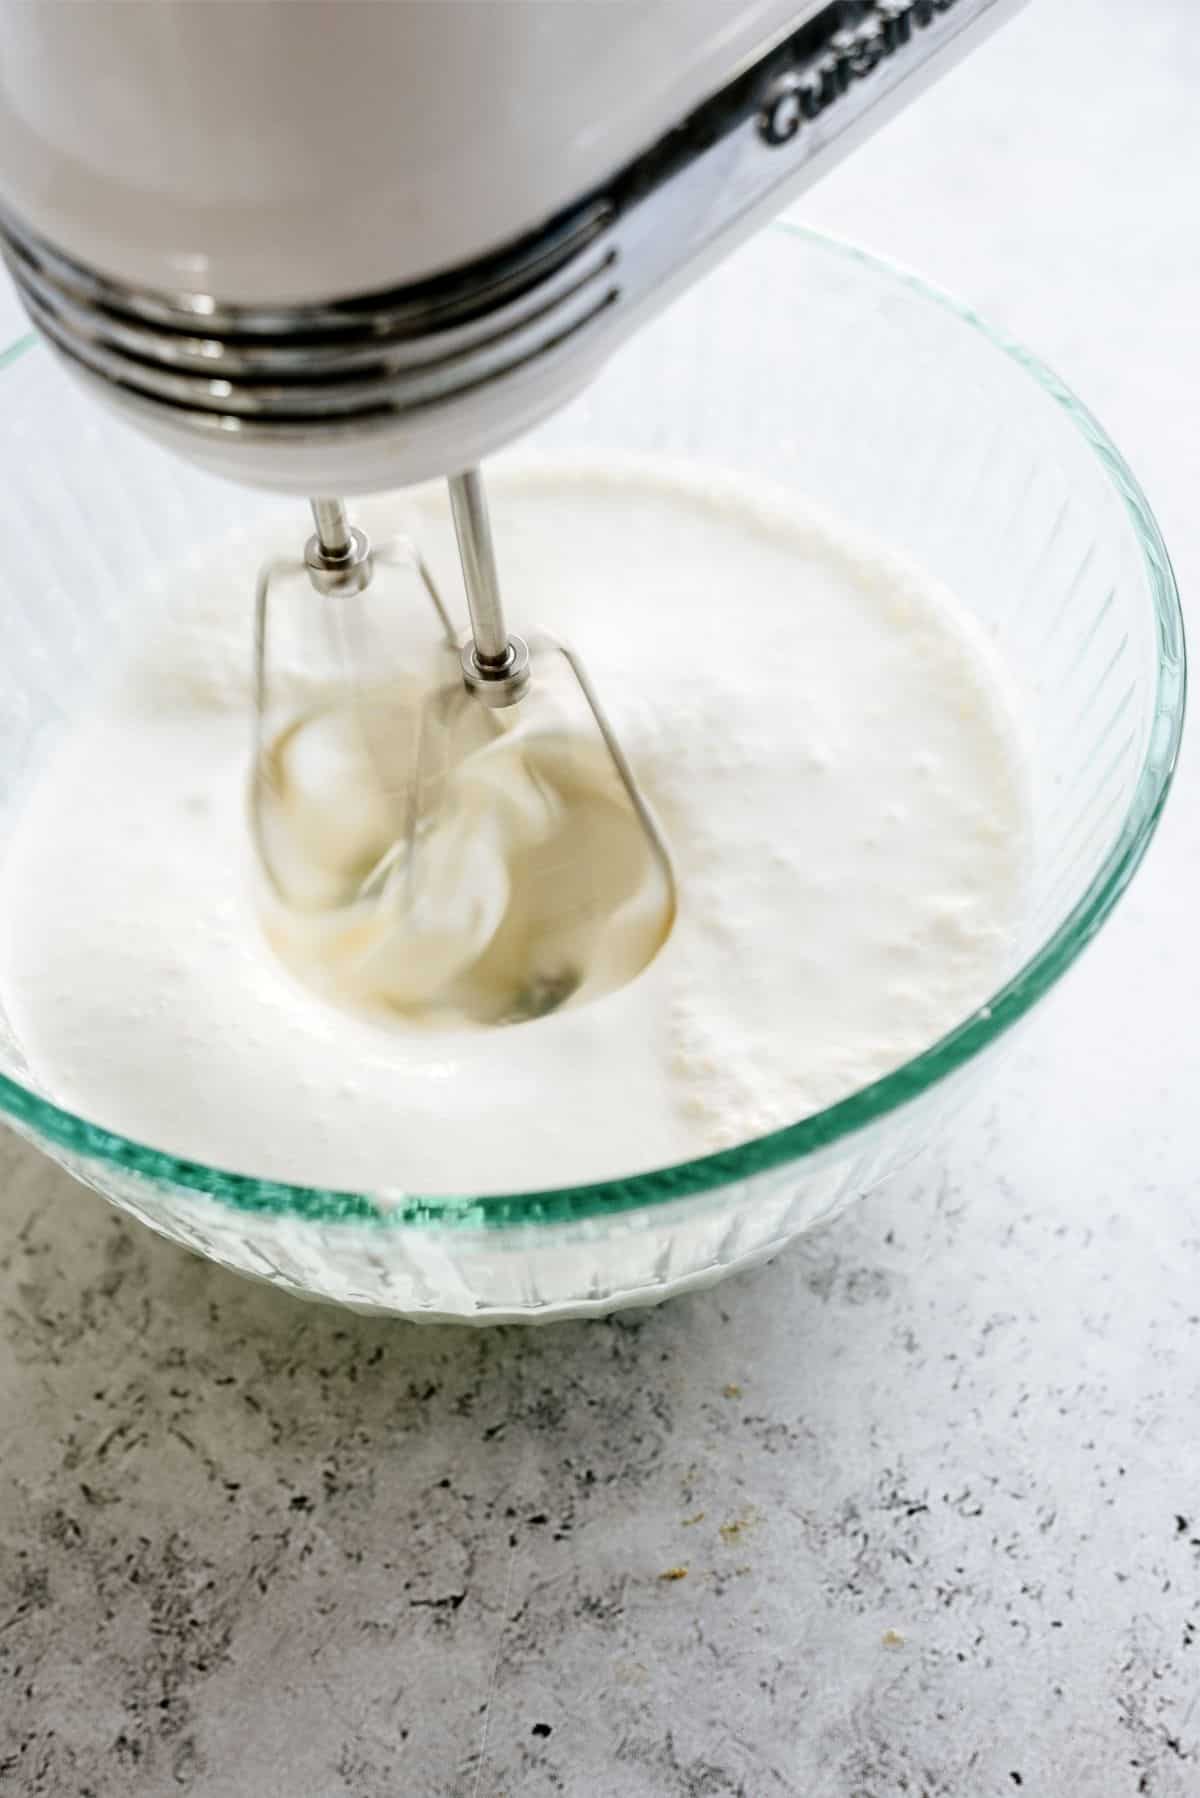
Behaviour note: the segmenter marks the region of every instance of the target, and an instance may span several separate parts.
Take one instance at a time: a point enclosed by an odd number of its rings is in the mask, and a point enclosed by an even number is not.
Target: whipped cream
[[[1012,698],[996,656],[963,607],[904,561],[766,486],[652,463],[612,461],[496,470],[490,488],[502,578],[515,629],[545,629],[577,648],[671,845],[679,904],[673,929],[632,979],[624,963],[603,993],[503,1029],[480,1028],[479,994],[436,1023],[403,1015],[482,958],[548,826],[503,758],[517,749],[503,738],[449,806],[429,872],[436,903],[416,920],[420,957],[385,932],[362,954],[306,939],[294,906],[265,933],[245,818],[250,739],[250,586],[263,541],[225,545],[181,576],[169,617],[63,741],[36,783],[0,871],[0,995],[35,1076],[59,1102],[102,1124],[181,1155],[267,1177],[380,1192],[521,1190],[613,1177],[720,1148],[797,1119],[893,1069],[981,1006],[1010,967],[1025,885],[1028,831],[1027,768]],[[354,743],[323,713],[321,727],[291,746],[292,797],[308,870],[335,892],[379,821],[357,774]],[[465,616],[443,493],[432,489],[360,508],[373,535],[400,527],[419,540],[460,620]],[[634,962],[649,940],[630,880]],[[313,989],[314,946],[335,997]]]
[[[263,878],[260,904],[269,941],[288,964],[325,997],[418,1024],[449,1029],[528,1021],[566,1005],[586,1003],[636,977],[660,948],[674,919],[674,895],[667,857],[624,783],[611,746],[565,653],[545,639],[534,639],[529,690],[518,706],[491,711],[465,693],[456,652],[446,652],[424,683],[407,676],[366,686],[350,681],[331,702],[301,710],[260,752],[251,785],[251,811]]]

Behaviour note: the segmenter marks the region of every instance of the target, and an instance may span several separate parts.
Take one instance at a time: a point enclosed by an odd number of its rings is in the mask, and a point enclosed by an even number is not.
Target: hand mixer
[[[669,929],[674,899],[669,857],[652,813],[577,657],[550,638],[508,630],[479,462],[572,396],[624,336],[1020,4],[1020,0],[463,0],[237,0],[91,1],[87,8],[0,1],[0,245],[33,321],[81,381],[167,447],[231,479],[309,497],[315,528],[302,560],[264,571],[257,605],[254,837],[272,891],[309,946],[398,1009],[513,1022],[605,990],[649,959]],[[381,491],[446,476],[471,629],[460,634],[417,547],[398,540],[372,547],[338,495]],[[281,616],[318,638],[333,685],[306,710],[287,700],[272,660]],[[413,600],[429,609],[433,673],[415,685],[388,628]],[[350,771],[322,820],[323,857],[298,854],[312,767]],[[509,851],[482,868],[480,845],[502,828]]]

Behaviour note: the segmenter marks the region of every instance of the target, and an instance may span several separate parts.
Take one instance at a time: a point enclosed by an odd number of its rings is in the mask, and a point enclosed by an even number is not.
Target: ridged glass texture
[[[576,403],[534,436],[539,448],[652,452],[770,476],[901,549],[954,588],[994,637],[1025,695],[1035,762],[1036,839],[1031,902],[1018,965],[986,1006],[913,1062],[833,1107],[737,1149],[631,1179],[577,1189],[453,1199],[301,1189],[177,1160],[73,1117],[41,1096],[0,1013],[0,1109],[9,1123],[103,1195],[171,1238],[272,1284],[365,1309],[474,1321],[549,1318],[651,1301],[765,1256],[898,1169],[936,1137],[1005,1034],[1061,975],[1109,913],[1143,854],[1168,789],[1182,719],[1185,666],[1177,596],[1162,539],[1136,482],[1101,428],[1045,368],[926,284],[849,247],[779,225],[760,235],[624,349]],[[177,566],[227,530],[286,502],[256,499],[171,462],[79,394],[44,349],[22,342],[0,356],[0,419],[7,481],[1,497],[0,831],[102,662],[139,626],[143,571]]]

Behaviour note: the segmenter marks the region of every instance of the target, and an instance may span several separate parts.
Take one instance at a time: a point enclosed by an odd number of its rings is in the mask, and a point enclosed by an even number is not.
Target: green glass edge
[[[27,351],[33,348],[38,341],[35,333],[29,332],[6,347],[0,350],[0,371],[17,360]]]
[[[808,1118],[726,1151],[623,1179],[567,1188],[487,1196],[402,1194],[383,1202],[364,1194],[266,1181],[175,1158],[82,1120],[0,1075],[0,1109],[19,1125],[68,1151],[217,1200],[239,1212],[272,1214],[320,1224],[365,1223],[377,1228],[418,1227],[492,1228],[572,1222],[662,1204],[714,1189],[804,1158],[843,1139],[923,1093],[1013,1026],[1063,974],[1107,919],[1140,863],[1156,827],[1174,774],[1185,711],[1186,661],[1180,600],[1168,552],[1142,489],[1101,424],[1056,375],[1025,347],[985,321],[967,304],[890,260],[811,229],[778,222],[771,228],[883,274],[958,317],[1019,366],[1066,412],[1096,453],[1124,503],[1142,547],[1151,586],[1158,643],[1158,689],[1146,757],[1120,835],[1089,886],[1065,920],[1018,974],[962,1024],[894,1072]],[[30,333],[0,352],[0,371],[29,351],[38,340]]]

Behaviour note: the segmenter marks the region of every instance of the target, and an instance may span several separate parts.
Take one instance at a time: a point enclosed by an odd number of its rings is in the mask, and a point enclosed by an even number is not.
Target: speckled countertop
[[[655,1312],[538,1332],[418,1330],[306,1308],[193,1259],[120,1218],[10,1137],[0,1149],[0,1791],[60,1798],[173,1793],[338,1798],[733,1798],[1190,1798],[1200,1790],[1200,964],[1200,792],[1189,759],[1154,853],[1117,918],[1031,1029],[969,1129],[919,1186],[878,1196],[764,1270]],[[1027,16],[806,201],[801,211],[918,264],[1034,343],[1091,401],[1146,481],[1187,589],[1200,574],[1200,222],[1171,187],[1200,156],[1200,34],[1180,0],[1111,1],[1035,0]]]

